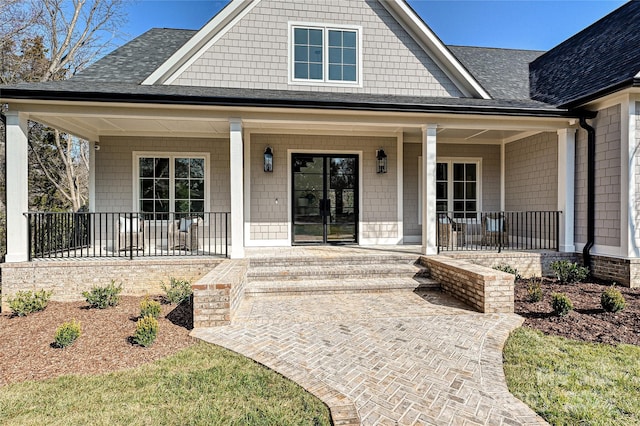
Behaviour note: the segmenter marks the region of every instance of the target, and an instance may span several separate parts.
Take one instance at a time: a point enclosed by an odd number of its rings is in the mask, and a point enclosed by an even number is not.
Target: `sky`
[[[621,0],[505,0],[495,1],[473,0],[409,0],[407,1],[445,44],[541,50],[548,50],[619,7],[626,2]],[[133,38],[154,27],[190,29],[199,29],[219,11],[228,1],[211,0],[138,0],[128,5],[129,23],[122,29],[128,36],[125,41]]]

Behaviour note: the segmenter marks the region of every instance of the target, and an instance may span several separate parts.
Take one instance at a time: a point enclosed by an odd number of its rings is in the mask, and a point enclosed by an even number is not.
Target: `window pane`
[[[313,63],[317,63],[321,64],[323,60],[322,53],[322,48],[309,48],[309,62]]]
[[[343,46],[345,47],[352,48],[356,49],[356,32],[354,31],[345,31],[341,34],[343,34]]]
[[[152,158],[139,158],[140,177],[154,177],[154,159]]]
[[[204,202],[202,201],[191,201],[191,207],[190,211],[193,212],[204,212]]]
[[[454,211],[464,211],[464,201],[454,201],[453,206]]]
[[[187,180],[176,180],[175,185],[175,198],[178,199],[188,199],[190,196],[190,192],[189,181]]]
[[[141,179],[140,182],[140,197],[144,199],[153,199],[154,189],[154,180],[152,179]]]
[[[466,204],[466,211],[471,212],[475,212],[476,210],[476,202],[474,201],[467,201]]]
[[[436,198],[438,199],[442,199],[446,200],[448,198],[447,191],[447,183],[445,182],[437,182],[436,185]]]
[[[453,179],[456,181],[463,181],[464,179],[464,166],[466,165],[459,163],[454,163],[453,166]]]
[[[303,79],[307,79],[309,78],[308,71],[308,64],[306,63],[295,63],[294,68],[294,77],[296,78]]]
[[[330,48],[329,51],[329,63],[332,64],[341,64],[342,62],[342,50],[339,48]]]
[[[356,65],[356,53],[355,49],[343,49],[343,63],[346,65]]]
[[[476,164],[466,164],[466,180],[469,181],[476,181]]]
[[[306,29],[301,28],[298,28],[294,29],[294,43],[297,44],[304,44],[304,45],[308,44],[308,30]]]
[[[182,213],[190,212],[189,211],[189,201],[187,200],[176,200],[175,205],[175,212]]]
[[[453,193],[454,200],[464,199],[464,183],[462,182],[455,182],[453,183],[453,187],[454,195]]]
[[[204,159],[191,159],[190,162],[190,177],[193,178],[204,178]]]
[[[339,65],[330,65],[329,68],[329,79],[332,80],[342,80],[342,67]]]
[[[322,64],[310,64],[309,67],[309,78],[311,79],[322,80],[323,78]]]
[[[308,29],[309,35],[309,45],[314,46],[323,46],[323,39],[322,41],[323,35],[323,30],[317,29],[310,29],[309,31]]]
[[[309,59],[308,54],[308,50],[309,50],[307,46],[295,46],[294,51],[294,61],[299,62],[307,62]]]
[[[448,209],[448,203],[445,201],[437,201],[436,204],[436,208],[438,212],[446,212]]]
[[[169,204],[168,200],[156,200],[155,203],[155,211],[158,212],[168,212],[169,210]]]
[[[343,67],[343,80],[346,81],[356,81],[356,66],[346,65],[344,66]]]
[[[342,32],[340,31],[330,30],[329,33],[329,46],[336,46],[341,47],[342,45]]]
[[[190,193],[191,199],[204,199],[204,180],[197,179],[196,181],[195,179],[191,181],[191,191]]]
[[[448,173],[447,168],[448,170],[448,164],[446,163],[437,163],[436,175],[436,179],[439,180],[447,180],[448,178]]]
[[[476,182],[467,182],[466,185],[466,198],[475,200],[476,198]]]
[[[168,200],[169,198],[169,180],[167,179],[156,179],[155,182],[155,197],[153,198],[159,199],[163,199]]]
[[[189,177],[189,159],[181,158],[176,158],[175,161],[175,177],[178,178],[185,178]]]
[[[145,200],[141,201],[141,208],[142,212],[153,212],[154,210],[154,201],[152,200]]]
[[[169,158],[159,158],[155,159],[155,177],[168,178],[169,176]]]

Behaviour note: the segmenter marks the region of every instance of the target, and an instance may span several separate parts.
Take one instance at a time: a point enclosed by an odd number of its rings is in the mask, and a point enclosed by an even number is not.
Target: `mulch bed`
[[[626,306],[623,311],[616,313],[608,313],[601,308],[600,299],[602,293],[611,283],[592,280],[586,283],[572,284],[561,284],[555,280],[546,278],[542,280],[543,297],[542,301],[534,303],[528,301],[528,285],[531,280],[521,280],[516,282],[515,291],[515,312],[525,318],[524,325],[539,330],[549,335],[554,335],[587,342],[614,344],[625,344],[640,345],[640,288],[631,289],[617,286],[626,300]],[[574,304],[574,310],[564,317],[555,316],[550,305],[551,296],[554,292],[566,294]]]
[[[162,313],[159,323],[158,339],[148,349],[131,343],[140,310],[141,297],[122,297],[119,306],[105,309],[88,309],[86,302],[61,303],[51,301],[45,310],[22,317],[13,317],[10,312],[0,313],[0,386],[27,380],[40,380],[68,374],[95,374],[120,370],[133,367],[165,357],[193,344],[195,340],[188,335],[193,323],[191,304],[187,302],[180,305],[162,305]],[[63,323],[73,319],[80,321],[82,329],[81,337],[72,345],[64,349],[54,348],[52,344],[56,328]]]

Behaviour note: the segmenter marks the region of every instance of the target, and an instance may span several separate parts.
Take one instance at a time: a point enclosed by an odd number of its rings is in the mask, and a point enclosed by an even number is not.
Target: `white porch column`
[[[630,95],[628,99],[622,102],[621,109],[621,180],[620,184],[621,200],[621,224],[620,228],[621,253],[622,257],[635,258],[640,257],[640,233],[638,224],[640,223],[640,192],[639,188],[640,180],[640,130],[637,119],[639,113],[636,102],[640,102],[640,97]]]
[[[558,130],[558,210],[563,211],[560,216],[559,233],[559,252],[575,252],[574,233],[574,211],[575,169],[575,139],[576,129],[568,128]]]
[[[422,186],[423,190],[422,203],[422,254],[429,255],[437,254],[436,217],[436,135],[437,125],[433,124],[422,126]]]
[[[20,262],[28,260],[28,222],[24,214],[28,209],[28,139],[27,114],[15,112],[7,112],[6,117],[6,175],[7,247],[6,262]]]
[[[230,258],[244,258],[244,219],[243,204],[244,200],[243,159],[243,148],[242,123],[240,119],[235,118],[229,120],[230,126],[230,189],[231,223],[231,247]]]

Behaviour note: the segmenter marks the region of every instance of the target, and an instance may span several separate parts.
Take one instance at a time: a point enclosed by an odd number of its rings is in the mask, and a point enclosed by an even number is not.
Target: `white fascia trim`
[[[419,38],[419,42],[423,44],[427,47],[426,52],[443,70],[457,86],[461,85],[464,87],[459,87],[465,94],[469,94],[477,96],[483,99],[491,99],[491,97],[482,87],[479,83],[452,54],[433,32],[414,12],[407,4],[404,0],[379,0],[382,6],[395,17],[400,17],[408,26],[410,30],[408,34],[413,34]]]
[[[233,0],[216,15],[203,27],[186,43],[141,83],[142,85],[165,84],[170,84],[180,75],[225,34],[252,9],[262,0]]]

